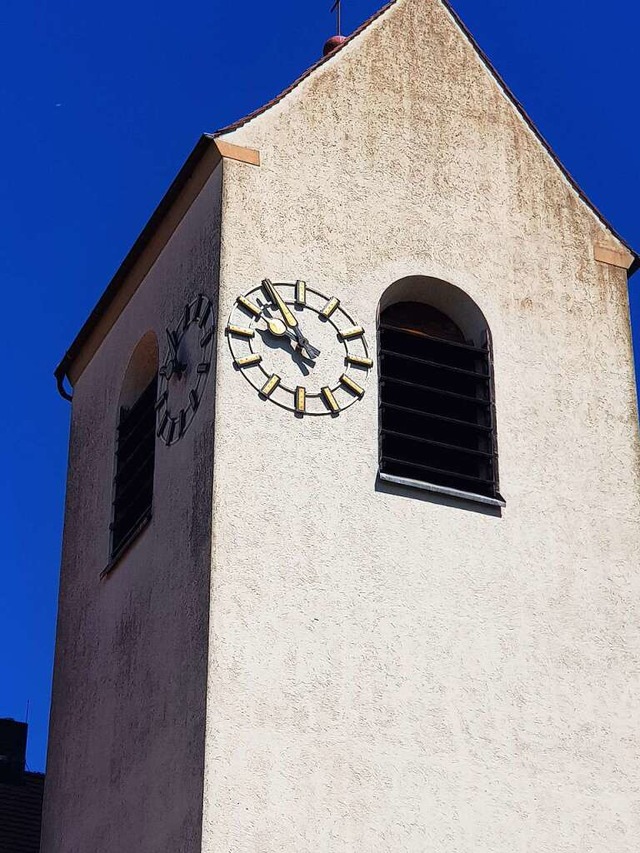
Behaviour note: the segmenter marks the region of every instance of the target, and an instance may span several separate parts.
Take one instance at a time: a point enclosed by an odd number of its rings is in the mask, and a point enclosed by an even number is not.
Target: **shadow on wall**
[[[377,475],[375,483],[375,491],[414,501],[416,500],[491,517],[502,518],[502,507],[485,505],[470,499],[459,498],[448,495],[415,488],[383,480]]]

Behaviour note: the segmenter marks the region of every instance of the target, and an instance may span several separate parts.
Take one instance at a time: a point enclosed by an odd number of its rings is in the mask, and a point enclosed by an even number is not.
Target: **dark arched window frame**
[[[119,402],[116,432],[112,514],[110,529],[110,561],[105,572],[110,570],[150,521],[152,512],[156,438],[156,410],[158,367],[158,348],[156,336],[150,331],[138,343],[129,362],[123,382]]]
[[[491,334],[484,316],[476,304],[460,288],[436,279],[416,277],[399,281],[389,289],[381,302],[378,327],[379,409],[379,476],[383,480],[496,506],[505,505],[499,487],[497,434]]]

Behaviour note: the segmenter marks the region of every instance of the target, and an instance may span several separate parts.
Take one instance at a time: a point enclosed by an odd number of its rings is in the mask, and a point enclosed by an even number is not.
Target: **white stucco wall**
[[[640,847],[638,718],[639,622],[638,439],[625,272],[593,261],[593,243],[618,244],[576,194],[506,98],[437,0],[403,0],[277,105],[226,138],[261,151],[261,168],[225,161],[219,319],[221,331],[236,297],[269,276],[273,281],[302,278],[322,292],[338,295],[375,344],[376,307],[387,286],[407,275],[433,275],[458,285],[476,301],[490,323],[494,345],[501,489],[508,503],[502,514],[377,485],[377,398],[375,374],[362,401],[338,418],[297,418],[260,398],[233,368],[223,333],[218,338],[215,472],[203,850],[209,853],[374,853],[387,852],[490,853],[630,853]]]
[[[153,329],[159,339],[161,360],[166,350],[165,329],[177,319],[185,304],[199,292],[217,297],[221,172],[217,168],[81,376],[74,392],[49,753],[47,767],[42,853],[193,853],[200,850],[209,591],[214,381],[211,377],[198,414],[183,439],[171,448],[157,440],[152,521],[106,579],[99,578],[109,559],[109,536],[118,400],[129,358],[141,336]]]

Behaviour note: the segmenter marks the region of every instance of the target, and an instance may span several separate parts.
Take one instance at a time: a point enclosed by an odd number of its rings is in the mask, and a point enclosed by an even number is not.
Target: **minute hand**
[[[271,281],[268,279],[263,279],[263,285],[270,297],[276,305],[282,316],[286,324],[291,328],[295,328],[298,324],[297,318],[295,316],[290,310],[283,300]]]

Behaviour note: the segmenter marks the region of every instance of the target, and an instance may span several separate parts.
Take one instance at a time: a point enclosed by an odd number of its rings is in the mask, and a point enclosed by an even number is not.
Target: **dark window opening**
[[[432,307],[414,302],[393,304],[381,314],[379,334],[380,412],[380,474],[499,499],[490,345],[487,333],[481,346],[474,346],[451,319]]]
[[[155,406],[157,391],[157,376],[151,382],[130,408],[121,407],[117,434],[116,467],[113,509],[111,559],[115,559],[126,547],[144,523],[150,518],[152,505],[155,447],[155,429],[156,417]]]

